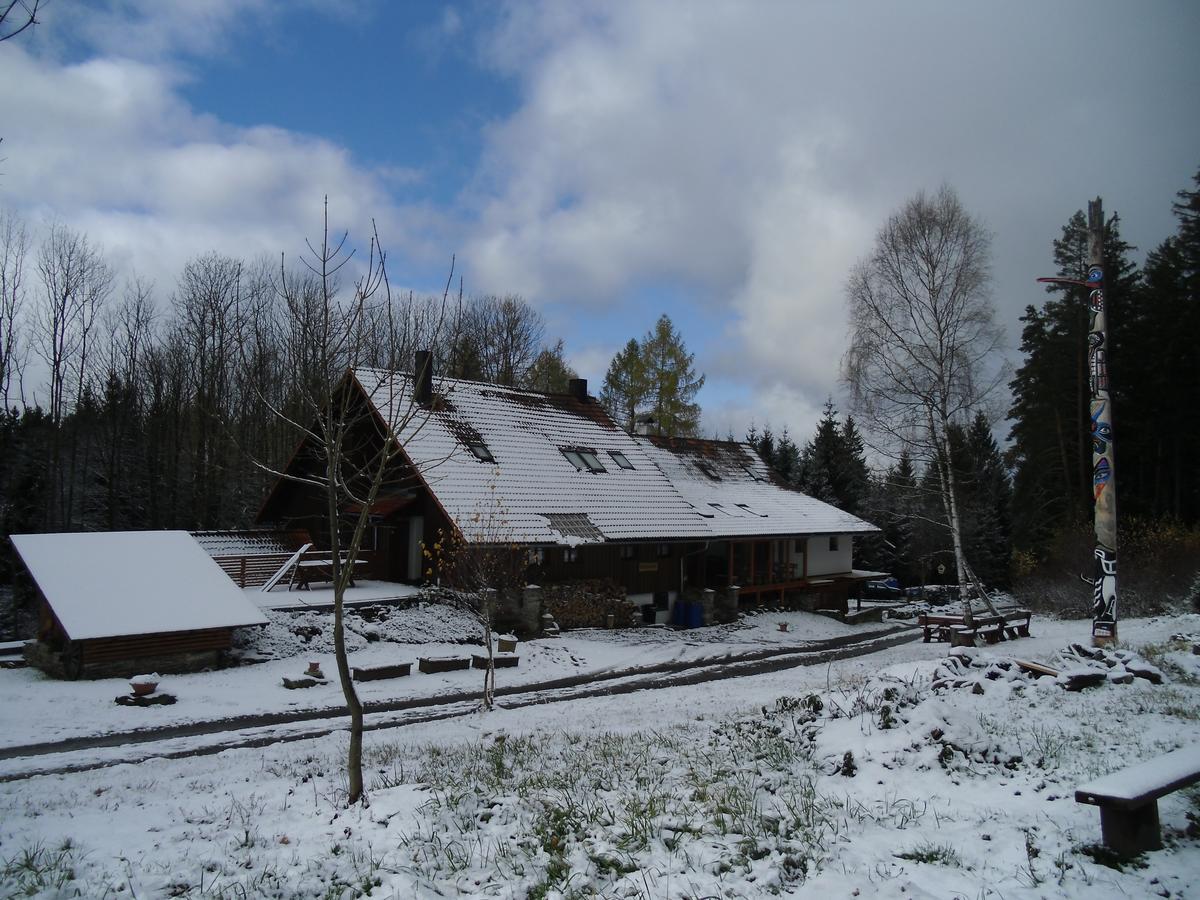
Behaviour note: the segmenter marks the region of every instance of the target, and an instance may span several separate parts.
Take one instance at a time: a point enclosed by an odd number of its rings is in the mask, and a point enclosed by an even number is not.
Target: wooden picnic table
[[[966,626],[963,615],[940,615],[924,613],[919,615],[918,624],[923,628],[923,641],[927,643],[933,641],[948,641],[954,646],[974,646],[977,637],[981,637],[989,643],[1030,636],[1029,627],[1031,612],[1023,609],[1014,609],[1001,614],[984,614],[972,616],[972,626]]]
[[[308,590],[313,582],[331,582],[333,578],[333,557],[330,551],[305,551],[296,563],[289,586],[289,590],[293,587],[299,590]],[[344,553],[341,558],[341,565],[351,567],[349,586],[355,586],[355,572],[368,561],[357,557],[352,563]]]

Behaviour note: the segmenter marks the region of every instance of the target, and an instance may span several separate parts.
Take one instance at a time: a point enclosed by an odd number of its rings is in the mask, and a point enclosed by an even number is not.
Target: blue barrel
[[[703,607],[701,603],[697,602],[687,603],[687,624],[689,628],[697,628],[703,626]]]
[[[672,623],[677,626],[686,626],[687,617],[686,616],[686,608],[687,606],[681,598],[677,598],[672,607]]]

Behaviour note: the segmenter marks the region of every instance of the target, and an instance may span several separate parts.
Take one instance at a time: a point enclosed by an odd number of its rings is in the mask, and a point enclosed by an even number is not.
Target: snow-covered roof
[[[749,444],[733,442],[677,438],[637,437],[637,441],[686,501],[704,517],[713,536],[742,537],[757,535],[841,534],[878,531],[875,526],[829,504],[777,483],[768,467]]]
[[[75,640],[263,624],[267,619],[219,567],[191,535],[183,531],[152,531],[37,534],[12,535],[11,540],[69,638]]]
[[[688,442],[689,447],[713,443],[750,472],[743,480],[702,485],[689,475],[687,454],[629,434],[617,426],[594,399],[529,391],[464,380],[441,379],[430,412],[413,405],[412,380],[408,375],[373,369],[355,369],[356,379],[395,433],[443,509],[468,540],[481,543],[568,544],[661,539],[707,539],[724,536],[841,533],[876,530],[872,525],[771,481],[767,468],[748,445],[718,442]],[[729,522],[717,521],[710,502],[730,503]],[[760,514],[737,522],[738,504],[758,505]]]

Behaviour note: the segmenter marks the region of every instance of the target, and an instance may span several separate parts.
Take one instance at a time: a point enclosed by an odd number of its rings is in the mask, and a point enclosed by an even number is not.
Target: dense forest
[[[1106,221],[1104,237],[1117,490],[1121,519],[1122,582],[1127,605],[1151,609],[1157,603],[1200,595],[1195,562],[1200,556],[1200,473],[1188,451],[1200,445],[1200,421],[1184,413],[1200,404],[1197,350],[1200,345],[1200,172],[1191,190],[1181,190],[1173,207],[1178,230],[1149,252],[1140,268],[1131,258],[1136,249],[1122,239],[1118,213]],[[964,541],[976,572],[987,585],[1016,590],[1024,600],[1084,605],[1089,592],[1080,589],[1077,574],[1087,569],[1091,546],[1092,454],[1087,363],[1088,309],[1082,289],[1051,285],[1042,305],[1029,305],[1021,318],[1020,359],[1009,385],[1012,397],[1006,421],[994,422],[981,413],[951,429],[950,446],[964,510]],[[861,436],[852,417],[840,418],[831,401],[812,439],[800,447],[786,430],[752,429],[747,437],[789,483],[879,524],[883,536],[863,544],[859,564],[894,572],[904,584],[949,580],[949,540],[930,471],[906,456],[873,472],[868,465]],[[1055,275],[1082,280],[1087,270],[1087,224],[1082,210],[1072,215],[1050,246]],[[1007,448],[1001,451],[992,433],[1007,426]]]
[[[251,526],[272,477],[268,469],[285,464],[298,438],[287,418],[303,410],[300,393],[316,364],[311,348],[295,338],[296,305],[320,306],[321,279],[302,267],[294,271],[210,253],[188,262],[169,297],[156,296],[155,286],[135,281],[117,292],[111,267],[87,236],[55,225],[35,248],[22,222],[9,215],[0,220],[0,394],[5,404],[0,430],[0,532],[7,534],[38,531],[231,528]],[[424,297],[378,296],[363,321],[360,359],[368,364],[409,366],[416,349],[433,348],[441,374],[546,390],[564,390],[573,373],[565,361],[562,341],[548,342],[541,316],[518,296]],[[33,395],[28,384],[45,384]]]

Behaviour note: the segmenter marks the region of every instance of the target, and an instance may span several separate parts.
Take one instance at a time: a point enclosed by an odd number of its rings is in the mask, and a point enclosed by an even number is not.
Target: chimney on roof
[[[433,398],[433,353],[428,350],[420,350],[415,353],[414,369],[415,391],[415,401],[422,406],[431,406]]]
[[[585,401],[588,399],[587,380],[582,378],[574,378],[569,380],[568,385],[568,392],[570,396],[581,401]]]
[[[636,416],[634,422],[634,434],[642,436],[656,436],[661,435],[661,429],[653,414],[649,413],[645,413]]]

